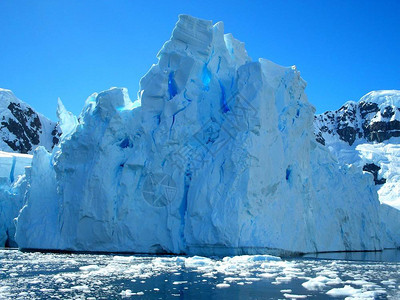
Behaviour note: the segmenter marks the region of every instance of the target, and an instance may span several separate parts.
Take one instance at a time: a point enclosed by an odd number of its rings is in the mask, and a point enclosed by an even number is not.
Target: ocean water
[[[152,299],[308,299],[344,299],[400,299],[400,250],[395,250],[373,253],[323,254],[299,258],[285,259],[264,255],[217,258],[174,256],[65,254],[30,252],[21,252],[17,250],[0,250],[0,299],[133,299],[137,298]]]

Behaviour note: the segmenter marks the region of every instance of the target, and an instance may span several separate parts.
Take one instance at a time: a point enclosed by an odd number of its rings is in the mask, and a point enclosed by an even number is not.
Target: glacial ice
[[[358,168],[339,165],[327,149],[316,142],[313,133],[313,106],[309,104],[304,91],[306,84],[295,67],[282,67],[264,59],[252,62],[242,43],[229,34],[224,34],[223,24],[181,15],[171,36],[157,55],[158,61],[141,80],[137,101],[131,102],[126,89],[115,88],[89,96],[78,119],[68,113],[60,101],[58,112],[63,130],[68,133],[63,136],[60,144],[50,153],[39,147],[34,153],[31,170],[26,177],[27,189],[24,206],[18,217],[16,239],[20,248],[159,253],[182,253],[202,255],[271,254],[350,250],[381,250],[388,239],[380,221],[380,205],[370,176],[361,173]],[[278,277],[275,284],[291,279]]]
[[[71,112],[67,111],[60,98],[58,98],[58,101],[57,116],[59,120],[58,125],[63,135],[63,139],[66,139],[70,137],[76,130],[76,126],[79,124],[77,119],[76,116],[71,113]]]
[[[23,201],[26,184],[25,177],[25,168],[31,165],[32,155],[26,154],[12,153],[0,151],[0,247],[6,246],[11,247],[17,247],[14,237],[15,235],[15,228],[14,221],[23,205]]]

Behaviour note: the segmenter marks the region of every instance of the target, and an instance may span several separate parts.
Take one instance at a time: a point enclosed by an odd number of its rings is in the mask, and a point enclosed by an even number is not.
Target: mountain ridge
[[[314,117],[314,131],[317,141],[328,148],[340,163],[358,165],[361,170],[372,173],[380,201],[396,208],[400,209],[400,159],[400,153],[398,149],[400,144],[400,90],[380,90],[372,91],[361,97],[359,101],[348,101],[336,111],[328,111]]]
[[[0,151],[23,153],[27,154],[32,152],[38,146],[44,146],[49,152],[59,142],[60,132],[56,122],[52,121],[43,115],[37,112],[29,105],[15,96],[11,90],[0,88]]]

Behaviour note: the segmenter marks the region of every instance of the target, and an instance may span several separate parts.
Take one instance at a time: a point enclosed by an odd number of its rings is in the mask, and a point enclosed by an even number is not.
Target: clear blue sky
[[[156,60],[157,52],[169,37],[179,14],[187,14],[215,21],[224,21],[226,30],[245,43],[248,53],[254,60],[262,56],[286,67],[295,64],[308,84],[306,91],[310,102],[316,106],[318,112],[339,108],[346,100],[356,100],[369,91],[379,89],[400,89],[400,0],[318,1],[193,1],[63,0],[0,0],[0,87],[11,89],[21,99],[32,105],[35,109],[55,120],[57,97],[61,98],[68,109],[78,115],[88,95],[116,86],[128,88],[132,100],[136,98],[139,80]]]

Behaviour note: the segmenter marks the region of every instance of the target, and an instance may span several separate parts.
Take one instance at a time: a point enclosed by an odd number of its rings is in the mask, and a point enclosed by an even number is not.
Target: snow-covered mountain
[[[26,181],[25,178],[25,169],[31,165],[32,155],[28,154],[13,153],[0,151],[0,247],[6,246],[7,247],[17,247],[17,243],[15,241],[15,227],[14,218],[18,217],[19,212],[23,205]]]
[[[384,90],[382,91],[372,91],[361,98],[358,102],[350,101],[344,104],[339,110],[326,112],[315,117],[315,123],[317,139],[322,145],[329,144],[338,140],[343,141],[351,146],[355,143],[364,142],[381,142],[386,141],[393,137],[400,137],[400,91],[396,90]]]
[[[60,133],[57,127],[57,124],[38,113],[27,104],[20,100],[9,90],[0,88],[0,151],[23,153],[32,153],[37,146],[43,146],[50,152],[56,143],[58,143]]]
[[[320,143],[327,146],[339,161],[346,164],[354,164],[373,174],[380,201],[387,204],[400,209],[400,90],[386,90],[384,91],[373,91],[365,95],[357,102],[351,101],[346,103],[338,111],[329,111],[316,116],[314,122],[316,139]]]
[[[170,39],[158,53],[158,61],[141,80],[138,99],[131,102],[126,89],[115,88],[89,96],[78,119],[59,105],[60,125],[63,133],[60,144],[50,153],[40,146],[34,153],[31,167],[23,183],[14,186],[15,194],[25,194],[25,204],[18,218],[16,239],[20,248],[96,251],[120,251],[158,253],[166,252],[199,254],[288,253],[351,250],[377,250],[400,245],[399,211],[379,204],[372,176],[362,173],[358,167],[338,164],[328,149],[315,141],[313,123],[315,110],[308,102],[304,90],[306,85],[295,67],[282,67],[262,58],[253,62],[246,52],[244,44],[224,32],[223,24],[181,15]]]

